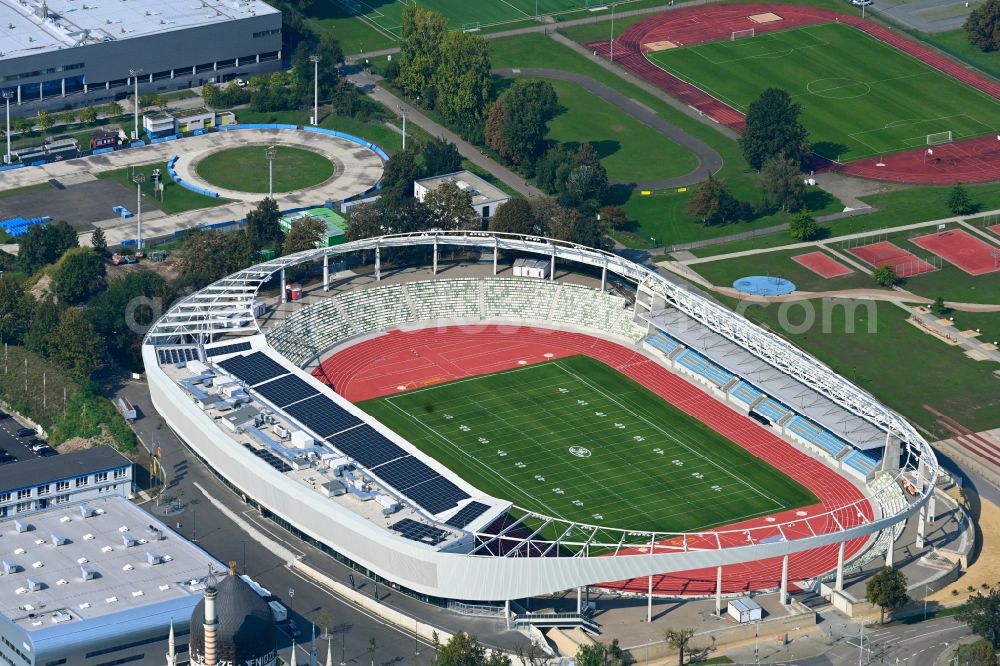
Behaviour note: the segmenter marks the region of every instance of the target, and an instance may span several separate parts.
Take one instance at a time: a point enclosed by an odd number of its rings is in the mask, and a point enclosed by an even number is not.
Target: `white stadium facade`
[[[861,538],[889,550],[907,519],[919,513],[919,545],[939,469],[931,447],[902,417],[807,354],[738,315],[642,266],[610,253],[543,238],[479,232],[429,232],[366,239],[275,259],[233,274],[177,302],[148,331],[142,351],[153,404],[184,443],[235,491],[300,534],[307,536],[350,563],[419,596],[437,600],[499,602],[559,592],[606,582],[785,557],[782,592],[788,589],[787,556],[809,550],[840,545],[835,580],[842,587],[845,542]],[[512,507],[509,501],[485,494],[367,415],[302,367],[358,340],[398,327],[443,324],[522,323],[582,332],[629,346],[668,366],[671,360],[645,345],[649,335],[659,333],[700,352],[738,379],[753,374],[757,388],[790,404],[789,385],[801,395],[795,412],[848,446],[826,462],[863,489],[864,499],[825,514],[757,528],[740,529],[740,539],[725,539],[726,527],[694,535],[654,533],[574,523]],[[437,277],[438,254],[443,250],[480,253],[480,265],[496,274],[501,251],[547,260],[552,269],[546,278],[456,280]],[[258,293],[264,284],[279,280],[284,295],[286,270],[323,262],[321,298],[309,304],[287,303],[292,312],[265,327],[260,320]],[[547,320],[524,304],[533,292],[552,286],[557,261],[564,270],[587,269],[601,288],[587,288],[586,315],[554,306]],[[402,293],[381,285],[381,254],[389,249],[422,247],[432,259],[430,278],[405,285],[406,306],[394,301]],[[326,298],[330,263],[360,253],[375,258],[375,286]],[[388,449],[424,472],[426,481],[410,486],[388,475],[373,454]],[[877,449],[884,452],[879,470],[849,470],[837,460]],[[633,289],[634,303],[604,289],[612,279]],[[403,518],[436,536],[426,540],[398,528]],[[823,452],[800,438],[790,442],[817,458]],[[704,389],[729,405],[729,386]],[[363,473],[360,479],[339,473],[346,463]],[[907,499],[900,490],[905,478],[915,492]],[[518,517],[488,531],[504,514]],[[362,490],[378,502],[357,501]],[[346,437],[348,431],[367,434],[359,440]],[[856,514],[861,520],[843,521],[836,517]],[[392,505],[391,517],[377,509]],[[288,433],[281,441],[267,432]]]

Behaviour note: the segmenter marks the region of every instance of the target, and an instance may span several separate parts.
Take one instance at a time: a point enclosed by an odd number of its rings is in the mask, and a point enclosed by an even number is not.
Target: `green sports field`
[[[552,15],[581,11],[606,5],[602,0],[531,0],[419,0],[329,0],[341,10],[359,18],[376,29],[398,39],[402,21],[402,12],[406,5],[415,4],[444,14],[450,21],[451,27],[455,29],[477,28],[531,19],[537,16]],[[617,4],[624,4],[632,0],[618,0]]]
[[[743,112],[766,87],[785,88],[803,107],[803,119],[815,151],[826,157],[847,161],[927,145],[927,135],[951,130],[953,140],[995,133],[1000,126],[1000,102],[845,24],[829,23],[757,35],[740,39],[672,49],[648,54],[651,62]]]
[[[484,492],[513,502],[522,508],[576,522],[643,531],[691,531],[735,522],[817,502],[816,497],[807,489],[626,376],[590,357],[575,356],[361,402],[359,406]]]

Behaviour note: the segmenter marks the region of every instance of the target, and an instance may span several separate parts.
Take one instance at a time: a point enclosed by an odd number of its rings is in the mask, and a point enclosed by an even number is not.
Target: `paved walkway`
[[[993,346],[989,340],[983,340],[978,336],[966,335],[951,322],[929,312],[920,312],[913,308],[908,308],[910,315],[920,322],[923,327],[954,343],[968,353],[972,352],[970,356],[977,359],[984,356],[983,360],[991,360],[1000,363],[1000,352]],[[1000,312],[1000,305],[996,305],[994,310],[988,311]]]
[[[652,181],[633,182],[629,181],[611,181],[617,184],[627,184],[644,189],[664,189],[691,185],[702,181],[710,174],[718,172],[723,167],[723,158],[711,147],[665,121],[651,109],[607,86],[581,74],[548,68],[525,67],[494,70],[494,74],[505,77],[523,76],[547,78],[570,82],[580,86],[592,94],[615,106],[634,119],[658,132],[665,137],[687,149],[695,155],[699,163],[698,167],[686,175],[675,178]]]

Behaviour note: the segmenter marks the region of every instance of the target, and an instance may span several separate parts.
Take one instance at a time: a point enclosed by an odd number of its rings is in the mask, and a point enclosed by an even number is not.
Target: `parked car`
[[[49,457],[57,455],[57,451],[56,451],[50,447],[46,447],[37,452],[38,455],[42,457]]]
[[[17,457],[7,454],[3,454],[5,455],[0,456],[0,465],[3,465],[13,463],[18,461]]]
[[[1,420],[9,418],[9,414],[5,412],[1,411],[0,412],[0,420]]]
[[[16,437],[25,437],[32,436],[37,434],[36,430],[32,428],[22,427],[16,431]]]

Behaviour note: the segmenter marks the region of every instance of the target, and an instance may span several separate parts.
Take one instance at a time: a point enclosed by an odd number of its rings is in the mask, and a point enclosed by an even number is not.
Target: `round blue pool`
[[[772,276],[748,276],[736,280],[733,284],[733,288],[743,293],[760,296],[780,296],[792,293],[795,289],[795,284],[786,279]]]

